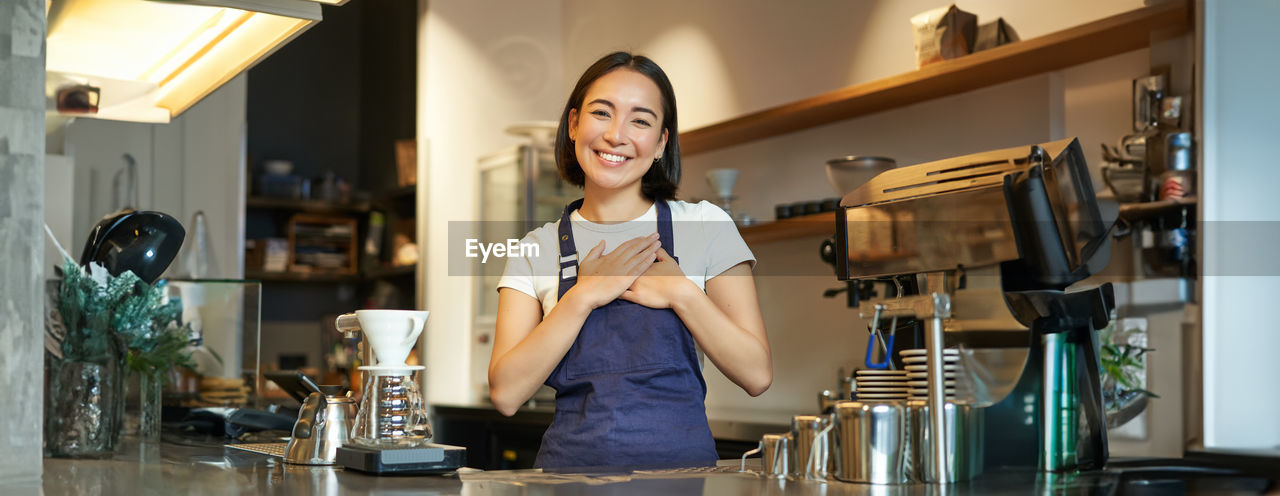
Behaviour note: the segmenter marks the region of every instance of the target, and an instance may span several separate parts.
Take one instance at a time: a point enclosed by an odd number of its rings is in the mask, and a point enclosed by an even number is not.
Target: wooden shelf
[[[997,47],[959,58],[930,65],[914,71],[883,79],[851,86],[821,95],[748,114],[704,127],[680,133],[682,154],[686,156],[759,140],[941,97],[953,95],[1038,74],[1061,69],[1147,47],[1153,35],[1172,36],[1184,33],[1193,26],[1189,0],[1178,1],[1146,7],[1035,38]]]
[[[290,210],[313,213],[367,213],[370,209],[370,204],[366,202],[337,203],[314,200],[301,200],[281,198],[257,197],[248,197],[246,201],[246,207],[252,209],[267,209]]]
[[[740,232],[743,238],[748,244],[761,243],[808,236],[831,236],[835,234],[835,212],[825,212],[817,214],[785,219],[741,228]]]

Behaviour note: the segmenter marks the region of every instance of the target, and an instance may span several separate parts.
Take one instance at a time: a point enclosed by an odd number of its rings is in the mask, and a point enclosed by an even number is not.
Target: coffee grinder
[[[943,388],[943,348],[959,348],[960,365],[974,392],[959,401],[981,409],[987,426],[1000,425],[1000,436],[987,434],[981,455],[987,467],[1030,467],[1049,472],[1101,468],[1108,458],[1105,411],[1101,393],[1098,330],[1107,325],[1115,302],[1110,284],[1068,291],[1067,287],[1102,269],[1109,260],[1109,234],[1115,212],[1104,215],[1096,198],[1079,143],[1074,139],[987,152],[885,171],[843,198],[836,213],[836,236],[823,247],[840,280],[849,281],[849,305],[881,329],[892,319],[909,319],[920,324],[927,353],[928,421],[932,433],[947,433],[941,405],[951,402]],[[936,435],[917,449],[939,466],[953,463],[955,448],[943,442],[950,435]],[[875,297],[876,284],[882,283],[885,297]]]
[[[405,361],[424,328],[429,312],[401,310],[362,310],[338,317],[335,327],[348,338],[361,338],[362,364],[358,369],[364,372],[363,395],[347,442],[337,449],[337,463],[347,468],[378,474],[444,473],[453,471],[466,464],[466,449],[461,447],[430,443],[432,435],[417,375],[424,367],[420,365],[407,365]]]

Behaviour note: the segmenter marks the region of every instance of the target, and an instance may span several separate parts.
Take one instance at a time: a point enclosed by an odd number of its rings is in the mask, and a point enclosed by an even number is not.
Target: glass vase
[[[45,374],[44,447],[46,457],[100,458],[113,456],[118,445],[122,425],[124,386],[124,375],[118,350],[112,350],[105,355],[89,360],[66,360],[50,355],[46,355]]]
[[[139,441],[143,443],[159,442],[161,431],[162,393],[164,378],[160,373],[148,372],[139,372],[139,416],[138,433]]]

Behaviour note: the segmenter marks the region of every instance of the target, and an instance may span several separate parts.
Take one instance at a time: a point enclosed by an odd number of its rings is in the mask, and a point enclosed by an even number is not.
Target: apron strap
[[[563,296],[576,282],[578,256],[572,233],[570,214],[584,203],[582,198],[569,203],[565,208],[558,224],[558,235],[560,273],[558,293],[558,298]]]
[[[673,224],[670,209],[666,201],[656,201],[657,209],[657,228],[660,238],[660,242],[663,250],[671,256],[674,261],[678,264],[678,259],[675,254],[674,245]]]

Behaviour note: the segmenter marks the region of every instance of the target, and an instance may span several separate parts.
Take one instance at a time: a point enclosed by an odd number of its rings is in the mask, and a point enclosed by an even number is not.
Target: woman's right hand
[[[565,296],[579,298],[591,309],[599,308],[616,299],[632,285],[634,281],[652,265],[661,246],[658,234],[634,238],[623,243],[606,255],[601,256],[604,246],[603,240],[578,261],[577,282]]]

